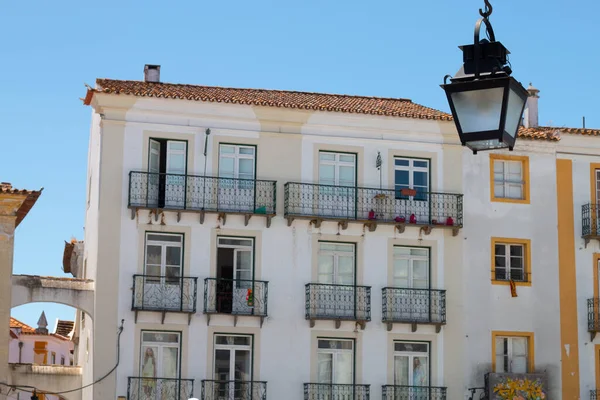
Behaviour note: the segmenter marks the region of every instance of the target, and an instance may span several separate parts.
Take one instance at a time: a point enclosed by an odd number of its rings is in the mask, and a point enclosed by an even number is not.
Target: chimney
[[[526,104],[526,108],[524,112],[524,126],[527,128],[535,128],[539,126],[538,117],[538,110],[539,90],[532,86],[531,82],[527,88],[528,96]]]
[[[154,65],[146,64],[144,68],[144,81],[147,82],[152,82],[159,83],[160,81],[160,65]]]

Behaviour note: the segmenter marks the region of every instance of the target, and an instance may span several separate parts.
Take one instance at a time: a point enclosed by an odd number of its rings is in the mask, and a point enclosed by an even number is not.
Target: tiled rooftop
[[[20,328],[22,332],[27,333],[34,333],[35,329],[28,325],[20,321],[15,318],[11,317],[10,320],[10,328]]]
[[[17,195],[26,195],[27,197],[17,212],[17,216],[15,226],[18,226],[28,213],[34,205],[44,189],[42,187],[39,191],[19,189],[13,188],[11,184],[7,182],[0,182],[0,194]]]
[[[74,326],[74,321],[57,320],[55,331],[54,333],[60,335],[64,337],[68,337],[71,332],[72,331]]]

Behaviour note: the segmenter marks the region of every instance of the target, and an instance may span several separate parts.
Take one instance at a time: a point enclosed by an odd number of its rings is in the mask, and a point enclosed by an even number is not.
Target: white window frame
[[[352,286],[356,286],[356,243],[343,243],[327,241],[319,241],[318,244],[319,248],[317,258],[318,262],[317,269],[317,280],[320,281],[319,278],[322,274],[320,270],[319,256],[323,255],[328,256],[333,256],[334,263],[333,261],[332,281],[331,285],[337,285],[339,281],[339,257],[342,256],[347,257],[351,255],[353,261]],[[324,244],[331,244],[352,247],[353,251],[352,252],[348,252],[333,250],[322,250],[321,245]]]
[[[426,193],[430,192],[431,167],[431,163],[429,159],[403,157],[394,157],[394,187],[401,185],[396,182],[395,175],[395,171],[407,171],[409,175],[409,182],[408,184],[409,188],[414,189],[414,172],[425,172],[427,175],[427,180]],[[402,160],[410,162],[408,166],[404,166],[396,165],[396,160]],[[421,162],[426,162],[428,166],[422,167],[414,166],[414,161]]]
[[[250,274],[251,272],[251,280],[253,281],[255,278],[255,254],[254,250],[255,242],[254,238],[250,237],[222,236],[217,236],[217,249],[222,248],[226,248],[233,249],[234,253],[233,278],[236,282],[236,288],[241,288],[252,287],[252,282],[241,282],[236,280],[242,279],[238,277],[238,272],[236,259],[238,251],[250,251],[251,261]],[[251,245],[233,244],[222,244],[221,241],[223,239],[234,240],[247,240],[251,241]]]
[[[235,376],[231,376],[232,372],[235,374],[235,366],[232,371],[231,366],[235,364],[235,352],[238,350],[244,350],[249,351],[250,357],[250,371],[249,375],[251,381],[253,378],[253,372],[254,372],[252,363],[254,354],[253,353],[253,344],[254,344],[252,335],[235,334],[221,334],[214,334],[213,341],[213,378],[217,381],[216,372],[216,354],[217,350],[228,350],[230,353],[230,375],[228,379],[230,381],[235,381]],[[217,337],[240,337],[249,338],[249,345],[231,344],[217,344]]]
[[[354,153],[349,153],[329,151],[319,151],[318,155],[319,159],[319,170],[321,165],[328,165],[334,167],[334,181],[333,186],[340,186],[340,177],[339,171],[340,167],[352,167],[353,171],[353,183],[352,188],[356,187],[357,183],[356,172],[357,174],[357,155]],[[322,160],[321,157],[322,154],[329,154],[334,156],[335,160]],[[341,156],[348,156],[353,158],[353,161],[344,161],[340,160]],[[319,184],[322,178],[319,172]]]
[[[513,280],[516,282],[527,282],[528,280],[527,274],[526,255],[527,249],[525,244],[496,242],[494,248],[494,280],[499,281],[508,281]],[[520,258],[521,260],[521,278],[519,279],[513,279],[511,275],[512,270],[518,268],[513,268],[511,262],[511,258]],[[498,257],[504,257],[504,268],[500,267],[500,269],[504,269],[505,273],[505,279],[497,279],[497,272],[499,267],[495,264]],[[521,256],[511,256],[511,247],[521,247]],[[505,252],[504,256],[496,254],[496,246],[504,246]]]
[[[526,372],[518,372],[521,373],[531,373],[530,368],[530,359],[531,355],[529,354],[530,340],[529,336],[496,336],[494,340],[496,341],[495,346],[495,350],[496,364],[498,364],[498,362],[500,356],[503,360],[506,356],[508,363],[508,371],[497,371],[496,369],[497,365],[496,365],[493,366],[495,373],[512,373],[512,363],[515,356],[513,352],[513,339],[525,339],[525,358]],[[502,355],[500,353],[498,343],[499,340],[507,340],[507,355],[504,354],[504,346],[501,346]]]
[[[316,358],[318,363],[319,354],[332,354],[332,359],[330,375],[331,375],[332,381],[335,380],[336,372],[337,354],[351,354],[351,370],[353,385],[355,381],[355,340],[350,339],[338,338],[330,338],[318,337],[317,340],[317,356]],[[347,342],[351,344],[351,349],[342,349],[320,348],[318,342],[323,341]],[[325,384],[338,384],[335,382],[318,382]],[[319,378],[317,376],[317,381]],[[317,370],[318,372],[318,365]]]
[[[184,260],[184,235],[176,233],[150,232],[146,232],[144,252],[144,275],[148,275],[147,272],[148,261],[147,256],[148,246],[161,246],[161,252],[160,277],[167,277],[166,271],[167,267],[174,267],[172,266],[167,265],[166,260],[167,254],[166,247],[180,247],[180,253],[179,278],[183,278]],[[173,241],[162,241],[149,239],[151,235],[156,235],[177,237],[181,238],[179,242]],[[156,279],[154,276],[148,279]],[[171,279],[167,280],[171,282]]]
[[[396,375],[396,364],[395,360],[396,356],[404,356],[409,358],[409,378],[408,376],[409,385],[407,386],[412,386],[411,382],[413,382],[414,374],[413,376],[414,371],[412,367],[414,364],[414,357],[423,357],[427,359],[427,380],[430,386],[431,384],[431,342],[419,342],[403,341],[397,340],[393,342],[394,347],[393,364],[393,373],[394,385],[401,385],[395,381]],[[427,352],[407,351],[400,351],[396,350],[396,344],[401,344],[410,344],[427,345]]]
[[[142,330],[140,332],[140,354],[139,365],[140,377],[142,374],[145,351],[144,348],[153,346],[158,348],[158,354],[154,354],[156,365],[156,370],[157,378],[164,377],[162,373],[162,365],[158,366],[162,361],[162,348],[177,348],[177,378],[180,378],[181,374],[181,350],[182,345],[181,341],[182,337],[181,332],[171,331],[164,331]],[[177,343],[144,341],[144,333],[165,334],[175,334],[178,338]]]
[[[252,178],[241,178],[244,179],[255,179],[256,175],[256,159],[257,147],[253,145],[227,144],[219,144],[219,177],[239,179],[239,168],[240,160],[244,159],[252,161]],[[221,168],[221,158],[228,158],[233,159],[234,167],[233,176],[223,176],[223,172]],[[224,153],[220,150],[227,147],[228,148],[233,148],[234,152],[232,153]],[[240,152],[240,149],[252,149],[252,154],[244,154]]]
[[[494,189],[494,197],[498,198],[516,200],[525,200],[526,193],[525,192],[526,184],[524,175],[525,163],[521,160],[515,160],[493,159]],[[511,180],[508,166],[516,164],[520,165],[521,176],[519,180]],[[520,187],[521,191],[521,197],[510,197],[509,195],[511,187]],[[502,180],[498,180],[496,176],[496,165],[499,165],[502,164]],[[495,194],[498,187],[502,187],[503,194],[499,195]]]
[[[431,251],[430,248],[418,247],[394,246],[393,251],[392,277],[393,285],[394,287],[398,287],[395,282],[396,280],[396,267],[395,260],[408,260],[409,265],[408,276],[408,280],[409,284],[407,289],[413,288],[413,281],[414,261],[425,261],[427,265],[426,271],[427,273],[427,288],[419,288],[422,289],[431,289],[430,268],[430,255]],[[426,250],[428,255],[414,255],[396,254],[395,249],[398,248],[403,248],[409,250]]]

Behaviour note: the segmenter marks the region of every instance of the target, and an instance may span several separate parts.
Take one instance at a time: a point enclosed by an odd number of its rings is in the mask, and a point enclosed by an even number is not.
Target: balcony
[[[370,385],[342,384],[331,384],[309,383],[304,383],[304,400],[370,400]]]
[[[267,314],[268,296],[268,281],[236,279],[206,278],[204,282],[204,312],[207,316],[209,324],[211,314],[229,314],[234,316],[234,326],[237,325],[237,316],[255,316],[260,317],[261,327]]]
[[[436,326],[436,330],[439,334],[442,325],[446,324],[446,290],[416,289],[395,288],[387,287],[382,289],[382,321],[387,324],[388,332],[392,329],[394,323],[408,323],[412,325],[412,331],[415,332],[418,324],[428,324]]]
[[[584,238],[586,247],[590,240],[594,239],[600,241],[600,216],[598,212],[600,204],[593,204],[584,204],[582,207],[582,237]]]
[[[366,286],[341,285],[310,283],[305,286],[306,302],[306,319],[310,321],[310,326],[314,328],[315,320],[335,320],[337,329],[343,320],[358,322],[363,330],[365,327],[365,323],[371,320],[371,288]]]
[[[204,380],[201,382],[202,386],[201,400],[267,400],[267,382],[255,381],[226,381]]]
[[[548,399],[548,392],[547,375],[544,373],[487,373],[485,376],[485,398],[489,400],[500,400],[505,397],[501,397],[499,392],[505,389],[512,393],[512,398],[533,398]],[[532,395],[537,392],[536,396]]]
[[[194,382],[193,379],[159,378],[135,377],[128,377],[128,400],[166,399],[173,400],[187,400],[193,397]]]
[[[591,335],[591,340],[593,341],[596,335],[596,333],[600,332],[600,298],[591,298],[587,300],[588,320],[588,331]]]
[[[197,212],[200,216],[200,223],[204,223],[205,212],[218,213],[222,223],[225,224],[227,214],[244,214],[246,226],[251,216],[256,215],[264,215],[267,219],[267,227],[270,226],[272,216],[276,215],[276,181],[249,179],[240,179],[202,176],[155,173],[131,171],[129,175],[129,192],[128,205],[132,210],[132,218],[134,220],[137,208],[155,210],[155,217],[158,221],[158,210],[176,211],[178,222],[182,212]]]
[[[295,218],[307,218],[318,227],[323,220],[337,221],[342,228],[346,230],[348,221],[363,222],[371,231],[375,230],[379,223],[396,225],[400,233],[404,232],[405,226],[410,225],[421,227],[426,234],[430,233],[432,228],[446,228],[451,229],[455,237],[463,223],[463,195],[459,194],[420,192],[410,189],[395,190],[324,185],[287,182],[285,186],[285,201],[284,210],[289,226]]]
[[[385,385],[382,388],[382,400],[446,400],[446,394],[447,390],[446,387],[435,387],[413,386]]]
[[[133,279],[132,310],[135,311],[135,322],[137,322],[137,315],[139,311],[162,312],[162,323],[164,323],[165,314],[168,312],[188,314],[188,325],[192,314],[196,313],[197,287],[197,278],[193,277],[174,277],[142,275],[134,275]]]
[[[591,390],[590,393],[590,400],[598,400],[600,397],[600,390]]]

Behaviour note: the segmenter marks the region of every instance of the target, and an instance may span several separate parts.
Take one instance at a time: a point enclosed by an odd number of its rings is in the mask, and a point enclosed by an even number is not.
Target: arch
[[[12,275],[12,308],[26,304],[40,302],[45,302],[56,303],[66,305],[83,311],[93,319],[94,303],[94,294],[95,285],[92,280],[70,278],[44,277],[33,275]]]

